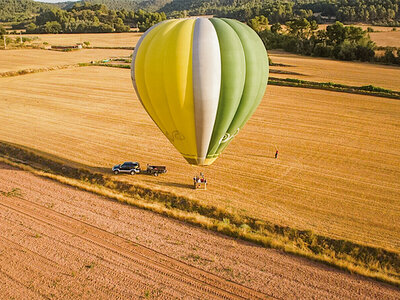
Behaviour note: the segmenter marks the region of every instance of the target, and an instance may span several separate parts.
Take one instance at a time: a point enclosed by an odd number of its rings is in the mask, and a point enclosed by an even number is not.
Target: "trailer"
[[[167,172],[167,170],[165,166],[159,166],[151,165],[147,164],[147,169],[143,170],[140,171],[140,173],[150,174],[151,175],[158,176],[159,174],[163,174]]]

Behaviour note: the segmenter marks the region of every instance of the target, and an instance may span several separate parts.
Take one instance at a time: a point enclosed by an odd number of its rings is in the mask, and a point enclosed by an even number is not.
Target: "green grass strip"
[[[268,84],[272,85],[303,88],[316,89],[327,90],[331,91],[365,95],[381,97],[395,99],[400,99],[400,92],[378,87],[372,85],[358,86],[352,86],[340,84],[329,82],[318,82],[302,80],[298,79],[269,77]],[[100,66],[109,67],[130,69],[130,65],[126,64],[114,64],[106,63],[97,62],[90,64],[79,64],[82,66]]]
[[[268,84],[272,85],[292,87],[306,88],[326,90],[332,91],[366,95],[382,97],[396,99],[400,99],[400,92],[378,87],[372,85],[358,86],[352,86],[340,84],[329,82],[318,82],[302,80],[298,79],[287,78],[283,78],[269,77]]]

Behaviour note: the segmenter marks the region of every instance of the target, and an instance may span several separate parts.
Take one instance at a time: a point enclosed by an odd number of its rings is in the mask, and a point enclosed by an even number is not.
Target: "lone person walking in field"
[[[278,155],[278,150],[276,150],[275,155],[275,159],[277,159]]]

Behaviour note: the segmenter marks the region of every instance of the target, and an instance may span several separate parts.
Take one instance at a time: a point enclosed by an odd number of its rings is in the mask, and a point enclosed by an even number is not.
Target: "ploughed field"
[[[398,251],[400,244],[400,118],[400,102],[392,99],[308,89],[269,86],[260,107],[242,131],[214,164],[205,168],[189,166],[153,123],[141,106],[132,87],[129,70],[101,67],[83,67],[0,79],[0,108],[0,139],[34,149],[76,165],[84,164],[98,171],[109,171],[112,165],[126,161],[166,165],[169,173],[156,177],[141,175],[118,175],[120,179],[157,189],[165,190],[242,214],[301,229],[310,229],[327,236],[355,241]],[[207,191],[191,190],[193,174],[204,172],[209,183]],[[279,159],[273,159],[275,149],[279,149]],[[348,75],[344,69],[341,74]]]
[[[351,62],[341,61],[323,58],[302,56],[281,51],[273,50],[268,52],[273,63],[286,65],[284,66],[271,66],[270,68],[281,73],[271,72],[269,76],[281,78],[294,78],[308,81],[340,83],[345,85],[358,86],[372,85],[383,88],[400,91],[400,68],[396,66],[389,66],[369,63],[357,62]]]
[[[0,299],[145,299],[198,298],[205,299],[265,299],[271,297],[279,299],[290,299],[297,298],[308,299],[321,298],[350,299],[361,298],[397,299],[400,293],[397,288],[358,276],[349,274],[318,263],[216,234],[151,212],[114,202],[99,196],[18,170],[0,162],[0,280],[3,284],[0,293]]]

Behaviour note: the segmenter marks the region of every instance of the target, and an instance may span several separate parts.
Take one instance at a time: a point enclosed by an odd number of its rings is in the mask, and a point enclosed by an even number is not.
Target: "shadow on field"
[[[10,170],[17,171],[21,171],[21,169],[16,168],[1,162],[0,163],[0,170]]]
[[[161,185],[162,186],[175,187],[189,189],[187,188],[192,189],[193,189],[193,184],[188,184],[172,182],[158,182],[157,184]]]
[[[2,155],[6,158],[18,163],[26,164],[43,169],[44,166],[50,167],[45,160],[49,160],[56,163],[55,170],[60,173],[76,179],[80,176],[76,174],[69,174],[69,169],[74,168],[80,170],[85,170],[90,172],[110,175],[114,176],[111,165],[108,167],[97,167],[84,164],[42,151],[32,148],[13,143],[2,141],[0,141],[0,156]],[[156,182],[158,185],[181,188],[192,188],[192,184],[184,184],[173,182]],[[133,178],[137,176],[155,177],[151,174],[142,172],[133,176],[127,173],[120,173],[114,177],[129,177]],[[20,155],[22,152],[26,152],[39,156],[37,158],[24,160]],[[0,163],[0,169],[19,170],[9,165]],[[150,182],[154,184],[154,180]],[[26,157],[26,154],[22,155]],[[143,180],[149,182],[148,180]]]
[[[112,169],[111,167],[94,167],[84,166],[87,168],[93,171],[103,173],[109,174],[113,174]]]
[[[249,154],[246,156],[255,157],[262,158],[275,159],[274,155],[268,156],[270,155],[259,155],[253,154]]]
[[[4,157],[16,162],[26,164],[27,162],[22,159],[18,159],[19,157],[19,153],[18,149],[29,152],[42,158],[47,159],[65,166],[71,167],[79,169],[89,170],[93,172],[112,174],[112,166],[108,167],[95,167],[84,164],[74,161],[49,153],[32,148],[17,144],[4,141],[0,141],[0,154]],[[39,164],[40,160],[36,162],[29,162],[33,166]],[[0,169],[3,169],[3,164],[0,164]],[[12,148],[6,149],[8,144]],[[4,163],[4,169],[6,166]]]

